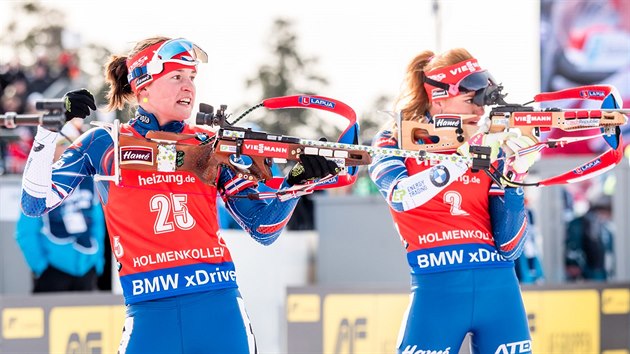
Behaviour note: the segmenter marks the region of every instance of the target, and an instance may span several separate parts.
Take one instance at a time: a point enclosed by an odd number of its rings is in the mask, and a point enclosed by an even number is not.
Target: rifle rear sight
[[[214,107],[211,105],[203,103],[200,103],[199,107],[199,111],[196,116],[196,125],[207,125],[213,127],[217,127],[222,128],[230,125],[227,121],[227,116],[225,112],[227,108],[227,105],[221,104],[219,110],[214,114]]]

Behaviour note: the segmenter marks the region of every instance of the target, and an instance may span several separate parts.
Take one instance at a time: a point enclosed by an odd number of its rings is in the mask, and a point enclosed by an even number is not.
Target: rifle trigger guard
[[[535,137],[539,140],[540,140],[541,136],[541,131],[540,127],[535,127],[532,132]]]
[[[249,156],[245,155],[233,154],[231,155],[230,155],[228,160],[231,165],[240,170],[246,170],[250,168],[253,164],[253,160]]]

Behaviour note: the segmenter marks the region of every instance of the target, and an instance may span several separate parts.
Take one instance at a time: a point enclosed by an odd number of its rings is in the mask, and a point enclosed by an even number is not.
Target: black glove
[[[303,184],[309,181],[322,178],[329,175],[335,175],[340,172],[340,169],[334,161],[329,160],[322,156],[301,154],[300,157],[300,163],[297,163],[289,173],[287,177],[287,183],[292,186],[296,184]]]
[[[80,118],[85,119],[90,113],[90,109],[96,110],[95,100],[93,95],[86,89],[82,89],[74,90],[69,92],[65,94],[63,98],[65,105],[65,110],[66,122],[74,118]]]

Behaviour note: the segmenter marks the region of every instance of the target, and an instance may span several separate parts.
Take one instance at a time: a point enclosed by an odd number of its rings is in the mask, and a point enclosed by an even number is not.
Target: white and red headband
[[[200,47],[185,39],[179,38],[159,42],[148,47],[141,51],[133,57],[127,60],[128,77],[127,78],[133,92],[137,93],[144,86],[172,71],[185,68],[195,68],[199,62],[207,62],[208,56]]]

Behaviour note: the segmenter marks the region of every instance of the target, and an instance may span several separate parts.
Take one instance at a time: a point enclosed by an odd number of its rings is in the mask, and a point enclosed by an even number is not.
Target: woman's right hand
[[[492,148],[491,149],[490,159],[492,164],[497,160],[501,146],[508,140],[517,136],[517,133],[505,131],[493,133],[486,133],[484,128],[482,128],[467,141],[458,148],[457,151],[461,156],[471,157],[471,153],[469,151],[471,145],[484,146]]]

